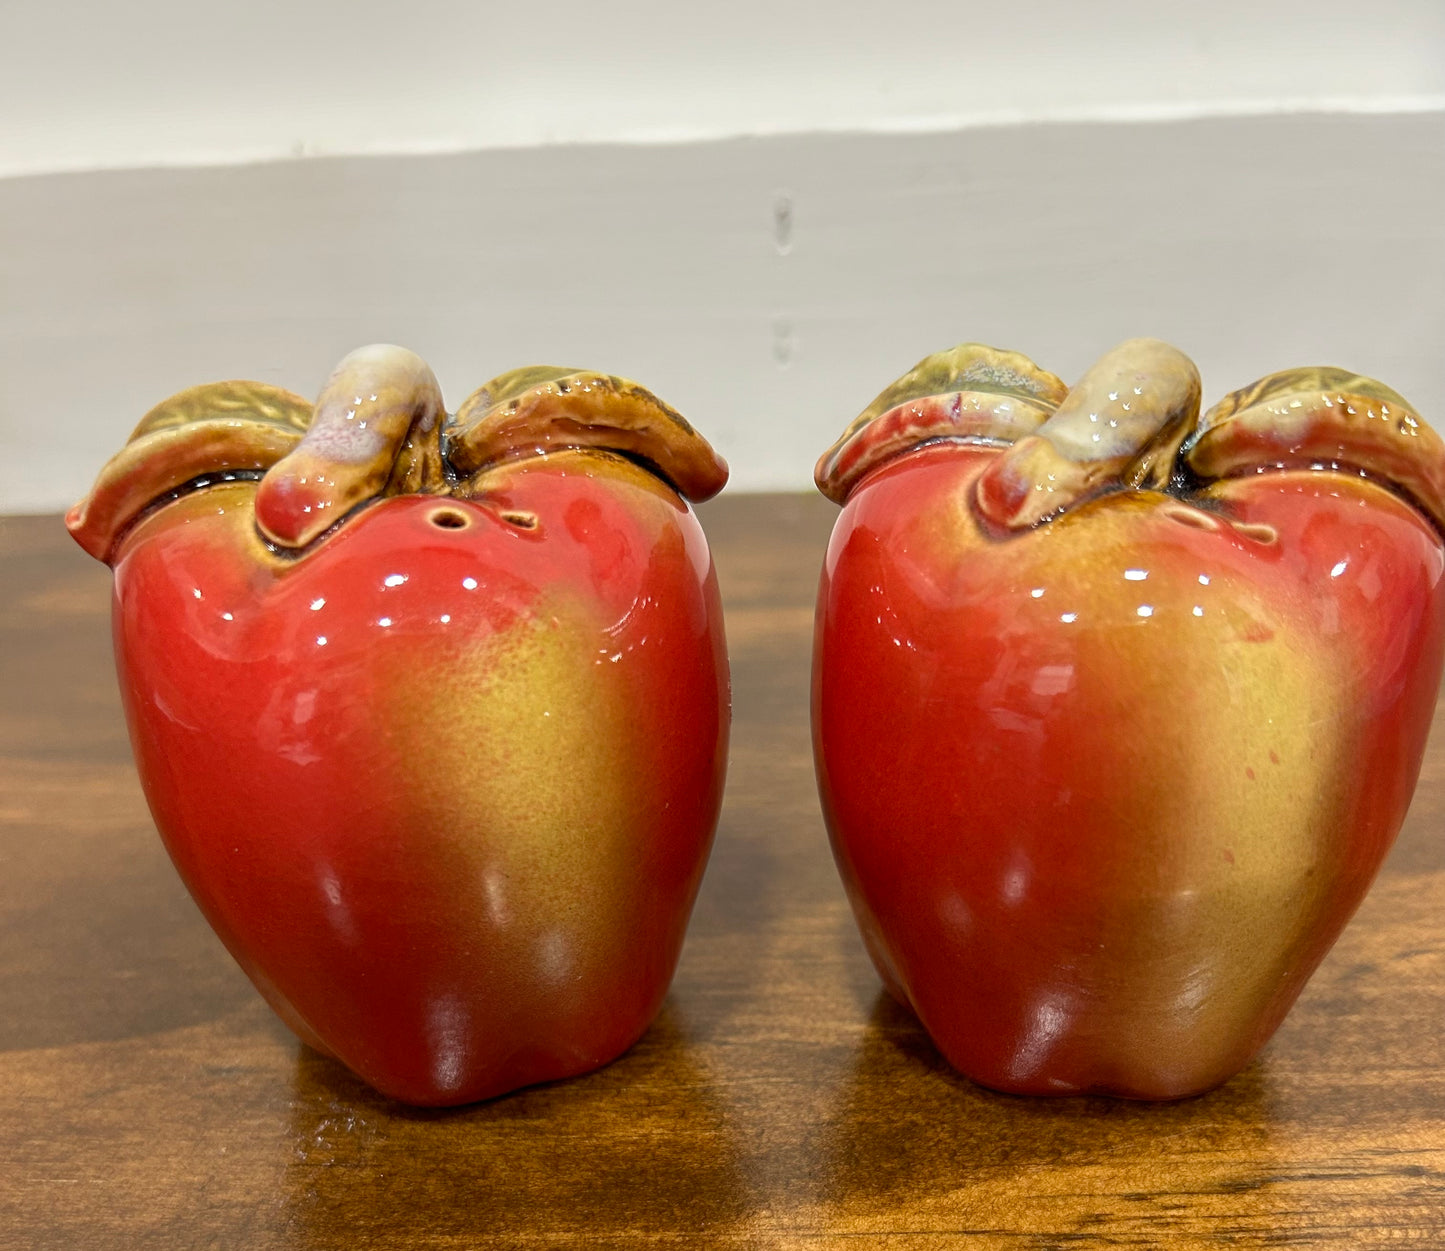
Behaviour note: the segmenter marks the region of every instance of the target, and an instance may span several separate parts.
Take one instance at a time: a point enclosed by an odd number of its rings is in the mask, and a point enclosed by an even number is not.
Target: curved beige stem
[[[1109,485],[1163,487],[1169,480],[1176,451],[1198,419],[1201,389],[1198,369],[1181,351],[1159,340],[1143,338],[1123,342],[1090,367],[1045,424],[998,457],[978,479],[977,510],[993,524],[1011,531],[1030,527]]]
[[[289,549],[306,545],[360,503],[392,486],[398,491],[443,490],[446,479],[440,451],[440,425],[445,413],[439,387],[431,369],[415,354],[393,345],[373,345],[353,351],[338,364],[319,396],[311,426],[296,448],[267,472],[258,489],[255,507],[257,523],[266,538]]]

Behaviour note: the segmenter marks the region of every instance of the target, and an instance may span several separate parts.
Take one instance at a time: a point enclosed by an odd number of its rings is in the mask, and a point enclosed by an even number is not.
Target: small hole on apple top
[[[1221,522],[1215,517],[1198,509],[1181,506],[1168,508],[1166,515],[1175,522],[1203,530],[1214,532],[1220,529]]]
[[[1262,544],[1272,544],[1277,541],[1278,535],[1275,527],[1262,523],[1241,523],[1237,522],[1233,524],[1234,530],[1243,537]]]
[[[537,527],[538,521],[536,514],[531,512],[518,510],[506,510],[499,514],[502,519],[509,524],[524,530],[532,530]]]
[[[433,511],[428,518],[432,525],[445,529],[460,529],[467,528],[470,522],[466,514],[456,509],[444,508]]]

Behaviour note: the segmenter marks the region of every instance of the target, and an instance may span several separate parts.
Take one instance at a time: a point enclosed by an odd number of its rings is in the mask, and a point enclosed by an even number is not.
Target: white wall
[[[949,129],[988,120],[1272,111],[1281,108],[1397,108],[1445,101],[1445,5],[1436,0],[1015,0],[821,0],[804,4],[770,0],[600,2],[596,0],[406,0],[129,0],[5,0],[0,18],[0,173],[264,160],[300,154],[431,152],[565,142],[650,141],[818,131]]]
[[[1445,5],[1438,0],[1194,5],[1023,0],[1009,7],[896,1],[883,18],[859,0],[803,8],[735,0],[723,16],[647,2],[606,16],[579,0],[493,5],[417,0],[398,14],[325,0],[233,6],[142,0],[130,7],[40,3],[0,6],[0,202],[0,511],[65,508],[151,403],[196,381],[252,376],[313,394],[340,353],[367,341],[403,342],[433,362],[452,404],[495,372],[538,360],[600,368],[638,378],[689,415],[733,463],[735,489],[808,488],[813,459],[874,393],[923,354],[968,338],[1026,351],[1068,379],[1119,338],[1146,333],[1172,339],[1201,362],[1209,398],[1284,366],[1325,360],[1379,375],[1444,425],[1440,345],[1445,337]],[[373,154],[294,159],[296,149]],[[637,138],[717,136],[659,145]]]
[[[1441,343],[1445,343],[1445,115],[1231,118],[1157,124],[1055,124],[913,136],[800,136],[663,147],[574,147],[423,157],[347,157],[214,169],[62,175],[1,181],[0,267],[0,507],[48,510],[76,498],[145,408],[176,389],[211,378],[256,377],[314,395],[336,357],[360,343],[390,339],[432,361],[452,405],[494,373],[529,362],[576,364],[634,376],[682,409],[731,461],[737,488],[807,488],[813,460],[875,393],[925,353],[970,338],[1025,351],[1067,379],[1122,337],[1154,333],[1196,355],[1211,398],[1276,368],[1325,361],[1376,374],[1441,421]],[[775,210],[788,203],[792,235],[780,248]]]

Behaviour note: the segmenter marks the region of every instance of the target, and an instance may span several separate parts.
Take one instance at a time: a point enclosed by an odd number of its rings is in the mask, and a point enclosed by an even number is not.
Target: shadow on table
[[[621,1059],[595,1073],[454,1110],[411,1109],[378,1096],[340,1065],[303,1046],[298,1053],[292,1113],[292,1151],[283,1184],[288,1244],[303,1249],[458,1242],[566,1239],[583,1235],[627,1239],[686,1233],[724,1233],[741,1223],[750,1206],[738,1166],[738,1151],[705,1076],[689,1057],[685,1028],[671,1002],[641,1041]]]
[[[999,1094],[976,1085],[950,1068],[911,1012],[880,991],[863,1044],[822,1137],[822,1206],[830,1227],[849,1231],[908,1229],[991,1231],[1079,1240],[1103,1233],[1106,1219],[1143,1230],[1167,1228],[1184,1209],[1210,1206],[1211,1196],[1238,1213],[1241,1194],[1262,1187],[1272,1171],[1271,1106],[1265,1071],[1258,1062],[1214,1093],[1173,1103],[1147,1104],[1104,1097],[1036,1098]]]

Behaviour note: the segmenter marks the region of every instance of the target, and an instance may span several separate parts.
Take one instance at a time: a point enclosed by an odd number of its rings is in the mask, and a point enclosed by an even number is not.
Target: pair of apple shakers
[[[1003,1091],[1177,1098],[1220,1084],[1263,1046],[1362,898],[1407,812],[1443,664],[1445,447],[1402,398],[1374,380],[1323,367],[1273,374],[1199,415],[1200,377],[1188,357],[1158,340],[1131,340],[1108,353],[1071,388],[1024,356],[970,343],[928,358],[880,395],[818,463],[817,485],[841,506],[820,586],[813,682],[813,731],[823,810],[846,891],[878,973],[964,1075]],[[453,1105],[593,1069],[625,1051],[655,1017],[672,975],[720,810],[729,722],[729,679],[719,595],[706,539],[688,504],[721,490],[727,467],[680,415],[632,381],[579,371],[532,367],[495,378],[448,417],[432,371],[409,351],[371,346],[344,359],[315,404],[261,383],[226,382],[183,391],[151,411],[66,521],[79,543],[115,569],[114,634],[121,690],[142,784],[170,855],[207,919],[264,997],[301,1038],[398,1100]]]

